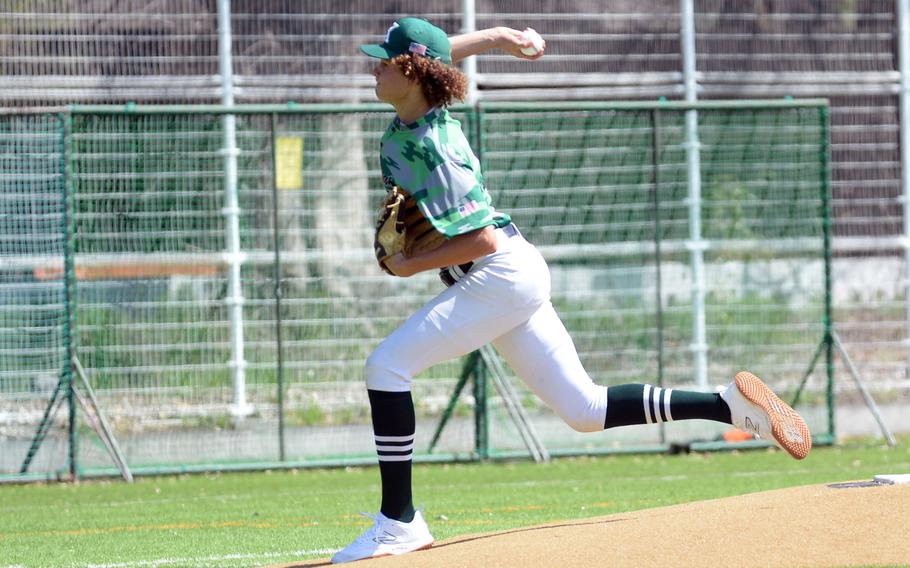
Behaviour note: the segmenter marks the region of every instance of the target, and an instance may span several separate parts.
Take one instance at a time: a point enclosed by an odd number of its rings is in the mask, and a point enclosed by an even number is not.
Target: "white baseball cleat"
[[[407,523],[388,518],[380,512],[376,516],[364,514],[375,520],[374,525],[349,545],[335,554],[331,559],[331,563],[344,563],[363,559],[402,554],[428,548],[433,544],[434,540],[420,511],[416,511],[413,522]]]
[[[760,438],[772,441],[796,459],[804,459],[812,448],[811,434],[805,422],[797,412],[782,400],[755,375],[745,371],[737,374],[734,381],[719,393],[730,409],[733,425]]]

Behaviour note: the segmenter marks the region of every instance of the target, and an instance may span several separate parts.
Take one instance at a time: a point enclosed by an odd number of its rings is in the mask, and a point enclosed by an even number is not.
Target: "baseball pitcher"
[[[550,274],[545,260],[505,213],[496,209],[485,186],[479,162],[459,125],[445,107],[466,96],[467,80],[452,62],[496,47],[524,60],[542,57],[546,45],[536,32],[497,27],[450,38],[439,28],[420,18],[402,18],[392,24],[381,44],[362,46],[363,53],[377,60],[373,73],[377,98],[393,106],[396,114],[380,142],[381,173],[389,194],[376,221],[375,251],[380,268],[397,277],[407,277],[426,270],[438,270],[445,288],[386,338],[366,360],[365,372],[382,487],[381,503],[374,525],[331,559],[337,563],[418,550],[431,546],[434,540],[420,511],[412,503],[411,468],[415,436],[415,412],[410,392],[412,378],[432,365],[467,354],[490,342],[534,393],[577,431],[592,432],[625,425],[650,424],[688,419],[705,419],[729,423],[772,441],[798,460],[811,450],[811,435],[803,419],[751,373],[741,371],[721,393],[690,392],[634,383],[606,388],[595,384],[583,368],[572,340],[550,302]]]

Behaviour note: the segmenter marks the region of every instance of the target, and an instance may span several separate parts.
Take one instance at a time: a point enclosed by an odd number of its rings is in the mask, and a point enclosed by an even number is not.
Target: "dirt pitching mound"
[[[910,502],[910,485],[884,485],[843,487],[820,485],[792,488],[566,522],[485,534],[467,535],[436,543],[431,549],[396,557],[377,558],[368,562],[369,567],[482,567],[553,566],[564,568],[599,566],[731,566],[776,566],[910,565],[910,534],[906,526]],[[292,564],[285,567],[322,565],[328,560]]]

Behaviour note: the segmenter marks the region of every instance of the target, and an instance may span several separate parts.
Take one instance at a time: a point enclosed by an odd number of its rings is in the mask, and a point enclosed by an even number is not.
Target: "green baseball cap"
[[[405,54],[412,53],[440,60],[444,63],[451,64],[451,46],[447,34],[441,29],[421,18],[405,17],[394,22],[387,32],[385,40],[381,45],[364,45],[360,48],[366,55],[382,59],[390,59],[396,56]]]

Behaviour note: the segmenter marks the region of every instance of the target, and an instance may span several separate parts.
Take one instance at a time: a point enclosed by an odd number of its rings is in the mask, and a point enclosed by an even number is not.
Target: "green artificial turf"
[[[330,556],[372,523],[357,512],[378,509],[378,470],[374,468],[337,469],[141,478],[131,485],[118,481],[93,481],[76,484],[0,485],[0,567],[82,567],[137,568],[160,567],[257,566]],[[607,457],[563,459],[540,465],[528,462],[415,466],[415,501],[423,510],[438,541],[461,534],[492,531],[793,486],[851,480],[867,480],[877,473],[910,473],[910,438],[904,437],[896,448],[885,448],[872,439],[835,447],[816,448],[805,461],[794,461],[780,451],[768,450],[679,455],[619,455]]]

